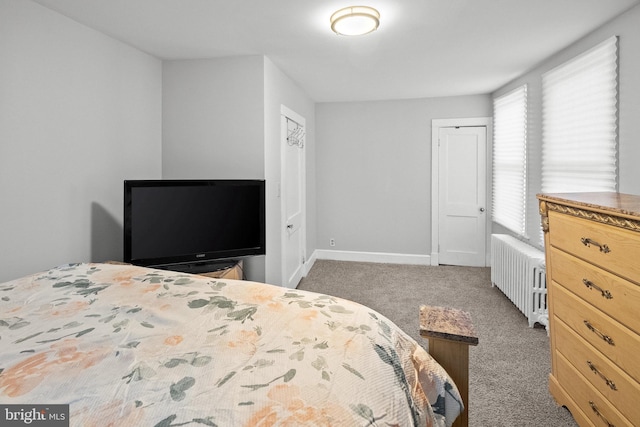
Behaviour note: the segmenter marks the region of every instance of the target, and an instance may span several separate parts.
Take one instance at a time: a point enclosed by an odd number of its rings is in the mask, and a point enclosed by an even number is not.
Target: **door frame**
[[[485,127],[487,132],[486,137],[487,145],[486,160],[487,170],[485,186],[486,186],[486,199],[485,203],[486,209],[486,225],[485,248],[489,248],[491,231],[491,205],[488,201],[492,200],[491,186],[492,178],[492,164],[491,160],[492,144],[492,117],[478,117],[472,118],[432,119],[431,124],[432,133],[431,138],[432,153],[431,154],[431,205],[432,209],[431,216],[431,254],[430,259],[432,267],[439,265],[439,219],[440,215],[439,196],[439,133],[441,128],[454,127]],[[485,266],[490,266],[490,251],[485,249]]]
[[[287,144],[287,117],[299,123],[306,129],[306,119],[284,105],[281,105],[281,119],[280,152],[281,172],[280,181],[278,185],[278,196],[280,199],[280,210],[281,264],[281,269],[282,285],[287,286],[286,250],[287,238],[287,222],[286,199],[284,192],[286,187],[284,184],[287,176],[284,146]],[[299,232],[301,233],[301,268],[302,276],[305,276],[306,254],[306,231],[307,227],[306,196],[306,149],[303,147],[300,173],[302,182],[301,185],[301,214],[302,218]]]

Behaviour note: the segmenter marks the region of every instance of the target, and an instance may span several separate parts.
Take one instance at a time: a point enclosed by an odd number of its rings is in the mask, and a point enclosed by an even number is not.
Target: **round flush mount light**
[[[365,6],[350,6],[337,11],[330,17],[331,28],[336,34],[350,36],[361,35],[369,33],[377,29],[379,25],[380,14],[376,9]]]

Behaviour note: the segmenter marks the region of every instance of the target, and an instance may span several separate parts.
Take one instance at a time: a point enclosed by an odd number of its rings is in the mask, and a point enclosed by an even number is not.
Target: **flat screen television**
[[[125,180],[124,185],[124,261],[132,264],[192,272],[213,271],[212,266],[223,265],[227,261],[247,256],[265,254],[265,180]]]

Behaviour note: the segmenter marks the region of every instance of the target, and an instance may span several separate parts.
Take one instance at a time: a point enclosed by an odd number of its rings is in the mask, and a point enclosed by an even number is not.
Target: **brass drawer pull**
[[[591,361],[587,360],[587,363],[590,369],[602,379],[604,380],[607,385],[608,386],[613,390],[618,391],[614,382],[610,380],[604,375],[595,367]]]
[[[589,404],[596,415],[599,417],[606,423],[607,427],[615,427],[615,425],[611,423],[602,415],[593,401],[589,401]]]
[[[601,252],[606,254],[607,253],[611,252],[610,248],[606,244],[602,245],[595,241],[589,238],[582,237],[580,240],[585,246],[590,247],[590,245],[593,245],[598,247],[600,251]]]
[[[591,324],[588,320],[584,320],[583,322],[588,329],[593,332],[609,344],[613,346],[615,345],[613,339],[607,335],[606,335],[601,332]]]
[[[613,297],[610,291],[606,290],[604,290],[589,280],[583,277],[582,281],[583,283],[586,287],[591,289],[595,289],[601,293],[602,297],[603,297],[607,299],[612,299]]]

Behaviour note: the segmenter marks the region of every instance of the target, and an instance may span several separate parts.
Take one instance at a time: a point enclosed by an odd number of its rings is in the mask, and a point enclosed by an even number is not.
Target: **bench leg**
[[[468,413],[469,403],[468,399],[469,363],[469,345],[465,343],[430,337],[428,341],[429,352],[434,359],[447,371],[455,383],[459,391],[465,406],[464,410],[454,422],[453,427],[468,427]]]

